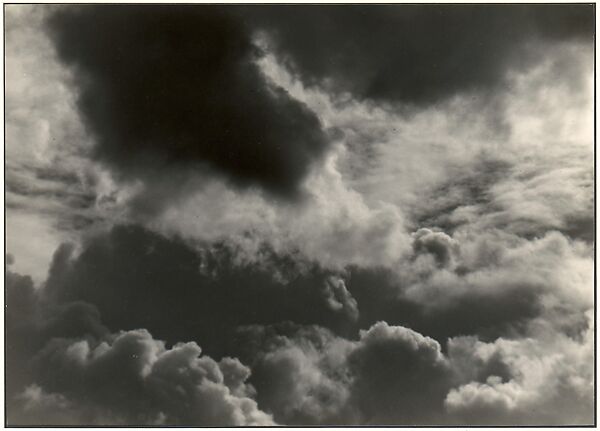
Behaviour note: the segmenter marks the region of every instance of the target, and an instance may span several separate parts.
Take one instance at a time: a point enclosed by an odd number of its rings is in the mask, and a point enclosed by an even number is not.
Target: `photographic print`
[[[5,248],[5,426],[565,426],[595,425],[595,146],[595,4],[4,4]]]

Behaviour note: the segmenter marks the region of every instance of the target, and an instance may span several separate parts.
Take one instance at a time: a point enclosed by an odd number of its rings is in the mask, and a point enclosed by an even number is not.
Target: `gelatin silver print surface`
[[[594,349],[594,64],[595,4],[184,5],[5,4],[5,381],[6,425],[148,426],[391,425],[589,425],[595,422]]]

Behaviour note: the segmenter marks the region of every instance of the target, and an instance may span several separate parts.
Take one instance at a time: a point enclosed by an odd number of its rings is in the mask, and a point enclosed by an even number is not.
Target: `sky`
[[[6,420],[13,425],[183,425],[187,426],[322,425],[582,425],[594,423],[594,4],[445,5],[11,5],[5,5]]]

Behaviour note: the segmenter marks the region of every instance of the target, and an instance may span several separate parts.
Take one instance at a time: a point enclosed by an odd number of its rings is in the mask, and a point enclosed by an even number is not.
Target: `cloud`
[[[25,402],[24,411],[36,408],[40,410],[52,403],[61,409],[70,408],[71,412],[70,418],[79,424],[111,425],[116,424],[241,425],[273,425],[270,416],[260,411],[253,399],[246,396],[253,392],[243,383],[250,373],[249,369],[233,358],[225,360],[222,370],[221,364],[206,356],[201,356],[201,350],[196,343],[178,343],[168,350],[162,341],[155,340],[146,330],[133,330],[112,334],[102,341],[54,339],[35,358],[39,369],[36,376],[41,386],[29,386],[21,397]],[[51,417],[39,417],[39,422],[31,422],[32,418],[22,417],[22,425],[48,424]],[[44,388],[45,394],[41,393],[40,387]]]
[[[342,271],[346,266],[354,264],[364,267],[380,265],[391,267],[410,251],[410,237],[405,228],[406,222],[401,209],[384,201],[368,203],[364,196],[347,185],[337,166],[338,159],[344,148],[338,145],[324,160],[321,169],[313,171],[307,178],[304,185],[306,199],[300,204],[273,203],[256,194],[239,192],[228,189],[222,184],[214,182],[209,184],[202,190],[192,194],[186,201],[175,204],[153,219],[139,221],[157,231],[205,242],[224,241],[233,244],[244,253],[248,261],[253,260],[262,245],[267,244],[279,255],[295,255],[333,271]]]
[[[273,425],[271,417],[260,410],[254,401],[255,390],[245,382],[251,374],[250,369],[234,358],[222,358],[218,362],[204,354],[196,343],[176,343],[169,349],[163,341],[154,339],[146,329],[136,329],[112,333],[104,326],[97,307],[88,302],[51,296],[45,287],[36,290],[30,277],[7,271],[6,298],[6,365],[11,370],[7,379],[7,421],[15,425],[123,425],[127,424],[242,425]],[[53,273],[58,278],[58,263],[73,251],[67,246],[58,250]]]
[[[367,330],[361,332],[357,341],[351,341],[336,336],[326,329],[313,326],[283,325],[246,327],[240,330],[241,342],[251,346],[249,355],[253,357],[252,367],[255,372],[252,382],[257,388],[259,404],[272,413],[277,420],[293,424],[419,424],[440,422],[444,397],[449,387],[451,370],[436,341],[403,327],[390,326],[380,321]]]
[[[413,244],[416,254],[425,253],[429,254],[434,257],[436,264],[443,267],[448,266],[451,260],[458,249],[458,244],[453,238],[442,232],[435,232],[426,228],[422,228],[413,234],[414,240]]]
[[[332,276],[327,279],[324,285],[324,293],[328,307],[334,311],[342,312],[348,315],[351,320],[357,320],[359,312],[357,306],[357,302],[348,291],[342,278]]]
[[[454,416],[457,423],[508,425],[524,424],[549,425],[578,425],[591,424],[593,416],[593,328],[591,324],[582,334],[582,340],[578,341],[560,334],[552,334],[519,340],[498,339],[493,343],[485,344],[469,338],[454,339],[450,346],[450,355],[460,349],[470,349],[472,357],[479,358],[485,363],[497,357],[511,376],[507,379],[490,372],[483,381],[472,381],[450,391],[444,403],[450,415]],[[586,313],[591,322],[591,313]]]
[[[384,322],[378,322],[367,330],[361,332],[359,345],[349,358],[350,368],[356,377],[353,383],[353,396],[367,424],[436,424],[443,420],[440,416],[440,405],[449,384],[449,368],[442,354],[439,342],[403,327],[391,326]]]
[[[5,312],[6,348],[5,355],[6,367],[12,371],[6,375],[6,392],[11,393],[22,388],[26,381],[27,375],[22,365],[24,360],[35,352],[35,345],[28,335],[32,332],[35,326],[31,319],[37,315],[37,300],[33,281],[31,277],[18,274],[6,268],[5,277],[5,302],[6,308]]]
[[[353,341],[338,337],[324,328],[293,325],[253,326],[240,329],[240,340],[247,349],[245,354],[253,358],[252,367],[255,372],[251,380],[257,389],[259,404],[281,422],[293,424],[370,424],[459,425],[464,423],[490,425],[544,425],[587,424],[592,422],[593,392],[593,329],[588,325],[575,339],[549,328],[540,331],[532,324],[528,336],[516,339],[498,338],[492,342],[484,342],[475,337],[457,337],[450,339],[446,354],[437,341],[405,327],[379,322],[361,332],[359,340]]]
[[[439,232],[433,238],[444,239],[435,245],[446,244],[438,254],[451,257],[444,266],[440,266],[438,258],[420,244],[423,237],[431,236],[433,231],[424,228],[419,235],[415,234],[415,252],[394,269],[349,267],[344,283],[360,308],[358,327],[367,328],[382,319],[391,325],[402,325],[429,336],[445,346],[448,338],[464,335],[476,335],[483,340],[492,341],[499,337],[521,337],[531,325],[548,326],[559,332],[571,335],[579,333],[586,325],[585,312],[593,308],[593,292],[589,289],[593,284],[593,250],[589,244],[578,240],[572,240],[558,232],[550,232],[540,238],[529,240],[500,231],[480,232],[458,231],[452,236]]]
[[[327,329],[316,326],[301,326],[290,323],[282,323],[271,326],[253,325],[240,328],[237,335],[242,347],[241,355],[251,361],[253,371],[252,382],[257,389],[257,400],[264,410],[271,412],[278,422],[297,425],[333,424],[353,424],[358,419],[356,412],[349,408],[350,378],[346,365],[347,354],[355,348],[350,341],[337,337]]]
[[[185,181],[186,173],[214,171],[225,176],[230,183],[243,188],[257,186],[280,198],[293,198],[299,194],[299,185],[311,166],[327,148],[328,140],[317,117],[301,103],[291,98],[285,90],[266,82],[255,62],[260,54],[251,39],[251,30],[227,8],[212,6],[193,7],[131,6],[85,6],[60,8],[48,20],[48,28],[59,57],[73,73],[78,92],[77,106],[88,131],[95,140],[94,154],[114,170],[118,177],[141,181],[150,191],[145,203],[152,202],[153,188],[164,189],[171,179],[177,183],[160,194],[162,200],[177,192]]]
[[[72,247],[64,246],[56,252],[43,292],[49,302],[61,304],[73,301],[84,301],[97,307],[105,324],[112,330],[146,328],[158,337],[172,343],[178,341],[183,337],[197,341],[208,354],[220,356],[233,344],[232,333],[238,325],[276,323],[283,320],[290,320],[304,324],[317,324],[332,328],[338,333],[351,333],[354,329],[358,306],[344,286],[340,276],[288,255],[278,255],[268,248],[261,249],[261,260],[244,261],[236,249],[219,242],[192,245],[178,238],[168,238],[134,225],[115,227],[109,231],[92,236],[81,244],[78,251]],[[165,308],[178,311],[175,313],[164,313]]]
[[[98,311],[93,305],[79,301],[56,304],[49,303],[44,296],[43,291],[35,287],[31,277],[22,275],[7,269],[6,274],[6,358],[6,366],[11,372],[7,374],[6,385],[6,393],[7,419],[9,423],[16,423],[28,419],[40,418],[40,423],[54,418],[68,424],[72,423],[68,413],[62,414],[63,409],[54,411],[53,405],[57,403],[66,408],[71,405],[61,394],[47,394],[35,384],[32,368],[32,358],[45,346],[48,341],[57,337],[100,337],[108,334],[108,330],[102,325]]]
[[[26,387],[16,398],[22,404],[18,407],[21,411],[22,417],[9,419],[9,423],[39,424],[50,425],[54,424],[69,425],[78,425],[74,408],[72,403],[60,394],[48,394],[39,385],[33,384]]]
[[[290,321],[300,324],[315,324],[328,328],[338,335],[352,337],[382,319],[390,324],[406,326],[432,337],[444,345],[450,336],[477,335],[487,340],[522,332],[525,324],[539,318],[566,331],[576,331],[584,324],[582,314],[593,304],[588,287],[592,281],[591,249],[584,243],[569,240],[556,231],[534,242],[501,232],[479,233],[460,232],[453,236],[424,229],[414,235],[413,253],[395,268],[349,266],[344,272],[333,272],[294,254],[279,254],[266,245],[260,248],[247,260],[247,251],[222,242],[193,244],[176,237],[169,238],[135,226],[118,226],[110,231],[92,236],[82,244],[77,252],[64,248],[56,254],[44,293],[59,304],[66,301],[86,301],[98,308],[106,325],[112,330],[144,327],[160,338],[174,343],[183,335],[199,342],[210,355],[221,355],[231,348],[232,333],[238,325],[267,324]],[[179,311],[176,315],[163,314],[164,307]],[[114,303],[114,297],[120,297],[119,306]]]
[[[325,123],[342,131],[345,151],[338,153],[335,167],[346,186],[359,194],[367,206],[373,206],[382,201],[397,207],[408,230],[431,226],[450,232],[462,224],[480,225],[481,229],[498,228],[522,235],[538,236],[549,230],[558,230],[575,237],[590,240],[592,204],[590,191],[593,172],[590,162],[593,149],[593,68],[591,46],[576,39],[547,45],[540,61],[523,70],[506,73],[506,86],[495,94],[493,103],[462,95],[406,113],[383,105],[352,100],[337,104],[334,97],[314,88],[302,85],[276,56],[268,56],[260,63],[268,76],[318,113]]]
[[[100,185],[100,170],[87,158],[90,144],[75,108],[75,96],[64,68],[57,59],[51,42],[43,31],[45,18],[54,10],[52,6],[15,4],[6,8],[6,79],[11,82],[6,92],[6,181],[7,247],[16,257],[16,271],[31,275],[38,285],[45,279],[52,252],[63,241],[76,240],[81,232],[102,223],[109,212],[111,221],[118,217],[105,202],[99,202],[103,194]],[[29,241],[30,236],[34,236],[36,241]]]
[[[272,418],[257,407],[254,389],[246,382],[252,371],[234,358],[222,358],[218,362],[203,354],[196,342],[176,343],[169,349],[163,341],[157,340],[144,328],[112,333],[102,324],[99,310],[88,302],[50,297],[45,288],[35,290],[31,278],[7,271],[6,300],[7,367],[11,370],[7,379],[7,422],[14,425],[127,425],[134,424],[227,425],[272,425]],[[68,257],[72,250],[65,246],[58,250],[56,260],[61,263],[60,256]],[[55,263],[53,270],[56,278],[58,269]]]
[[[352,269],[342,278],[309,267],[290,267],[290,261],[272,256],[261,267],[235,260],[233,250],[204,247],[199,254],[184,243],[132,227],[120,227],[102,236],[91,237],[77,252],[65,245],[57,251],[48,282],[36,292],[30,279],[9,273],[7,339],[26,341],[24,347],[6,351],[13,371],[9,422],[38,420],[42,423],[110,424],[155,423],[188,424],[256,423],[271,420],[288,424],[340,424],[583,423],[589,421],[591,332],[589,318],[582,323],[579,317],[591,308],[585,243],[570,242],[558,232],[534,242],[512,237],[512,248],[495,236],[475,244],[423,229],[415,238],[415,243],[426,238],[452,248],[453,260],[441,268],[427,248],[415,247],[415,254],[429,257],[417,296],[413,284],[403,285],[398,273]],[[440,290],[436,282],[462,266],[459,277],[472,277],[473,286],[459,281]],[[576,399],[551,416],[542,414],[565,395]],[[144,325],[169,335],[171,347],[137,327]],[[194,339],[215,353],[203,357],[197,343],[180,344],[181,339]],[[514,308],[522,300],[532,309],[530,315]],[[127,305],[122,311],[113,306],[115,297]],[[336,307],[324,292],[323,285],[330,287]],[[351,314],[352,304],[361,310],[356,322]],[[440,342],[420,333],[424,330],[441,338]],[[248,311],[248,297],[259,298]],[[545,364],[541,372],[534,372],[539,361]],[[123,330],[111,333],[103,324]],[[466,327],[470,337],[458,337]],[[375,318],[385,318],[388,322],[369,322]],[[501,328],[490,333],[485,326]],[[178,313],[164,313],[165,307]]]
[[[307,198],[301,205],[276,205],[253,194],[231,191],[221,184],[213,183],[194,193],[185,201],[172,206],[150,223],[153,229],[208,241],[225,238],[246,248],[250,259],[263,240],[281,254],[300,254],[329,268],[340,270],[347,266],[395,268],[411,254],[411,233],[423,227],[451,234],[456,230],[478,231],[501,230],[530,239],[556,229],[574,238],[591,240],[591,195],[593,134],[590,61],[591,51],[576,44],[548,48],[548,58],[530,70],[509,76],[510,88],[497,97],[503,100],[498,109],[507,125],[506,133],[499,134],[489,125],[479,104],[465,97],[431,106],[408,116],[380,107],[354,101],[341,106],[333,101],[332,97],[296,81],[272,55],[261,59],[261,68],[269,78],[311,107],[328,127],[343,130],[344,135],[340,142],[332,147],[322,166],[309,174],[304,184]],[[557,74],[554,63],[571,63],[576,65],[572,74]],[[575,88],[568,87],[574,81],[581,81]]]
[[[475,92],[480,93],[492,92],[504,86],[507,73],[513,70],[523,70],[543,57],[546,45],[575,40],[591,44],[593,39],[593,7],[589,5],[460,5],[404,5],[348,6],[307,6],[248,8],[266,34],[278,55],[289,64],[305,83],[319,85],[338,93],[349,92],[353,97],[380,102],[396,102],[420,105],[435,103],[461,93]]]
[[[589,424],[593,419],[593,163],[593,81],[591,5],[432,6],[428,5],[340,7],[110,6],[12,6],[7,8],[7,100],[7,237],[6,304],[7,417],[10,424],[232,425],[241,424],[540,425]]]

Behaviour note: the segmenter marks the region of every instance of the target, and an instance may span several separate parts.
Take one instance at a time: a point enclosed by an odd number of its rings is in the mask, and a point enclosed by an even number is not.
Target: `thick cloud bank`
[[[91,237],[78,252],[66,245],[57,250],[46,286],[36,291],[30,279],[8,271],[7,298],[7,361],[13,372],[8,380],[12,423],[132,424],[330,424],[587,424],[593,404],[592,295],[588,288],[592,272],[583,243],[572,243],[556,232],[532,243],[526,241],[509,245],[496,238],[480,238],[478,243],[460,242],[440,232],[423,229],[415,233],[413,264],[399,272],[354,268],[340,275],[265,251],[261,265],[237,262],[223,245],[193,246],[134,227],[119,227],[104,235]],[[168,341],[157,341],[144,327]],[[208,346],[204,357],[198,344]]]
[[[594,148],[593,5],[385,5],[377,6],[7,5],[6,10],[6,142],[7,248],[5,276],[7,425],[232,426],[305,425],[591,425],[594,421]]]
[[[154,339],[145,328],[111,333],[100,323],[100,314],[95,306],[79,301],[58,303],[33,290],[30,279],[9,272],[7,274],[7,364],[11,370],[7,382],[9,412],[7,419],[9,423],[23,425],[142,425],[146,424],[197,425],[273,425],[272,418],[257,407],[254,388],[246,383],[251,371],[236,359],[224,358],[218,362],[205,355],[195,342],[178,343],[167,349],[165,342]]]

